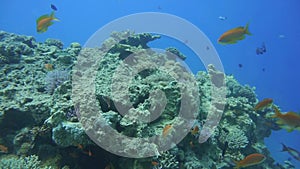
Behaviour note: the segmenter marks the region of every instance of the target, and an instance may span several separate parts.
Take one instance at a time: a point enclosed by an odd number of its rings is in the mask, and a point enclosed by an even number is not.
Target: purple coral
[[[64,82],[68,80],[69,79],[69,75],[68,71],[64,70],[53,70],[55,71],[48,72],[45,79],[46,87],[46,89],[45,89],[48,93],[53,94],[54,90]]]

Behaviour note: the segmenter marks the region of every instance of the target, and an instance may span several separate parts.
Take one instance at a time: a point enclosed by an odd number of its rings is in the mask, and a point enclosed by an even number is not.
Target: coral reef
[[[268,157],[264,163],[260,164],[260,168],[271,169],[283,168],[275,163],[264,144],[263,139],[271,134],[271,128],[264,125],[265,117],[253,110],[254,105],[258,102],[253,88],[239,84],[233,77],[222,74],[211,65],[208,72],[200,71],[195,77],[184,69],[172,56],[173,53],[182,59],[186,58],[176,48],[167,48],[165,53],[156,53],[147,46],[148,42],[159,39],[159,36],[148,34],[135,34],[129,31],[119,33],[115,32],[98,48],[88,48],[82,49],[79,43],[73,43],[65,49],[62,42],[58,40],[50,39],[43,43],[36,42],[33,37],[16,35],[0,31],[0,78],[1,82],[0,99],[0,144],[8,147],[8,154],[1,154],[0,165],[6,168],[22,164],[25,166],[32,162],[31,168],[52,166],[52,168],[103,168],[110,166],[120,169],[162,169],[196,169],[219,168],[228,169],[233,167],[229,160],[240,160],[252,153],[261,153]],[[134,159],[116,156],[107,152],[92,142],[98,139],[104,140],[107,146],[112,149],[124,144],[120,153],[133,151],[137,147],[147,145],[139,140],[124,139],[111,136],[116,133],[124,135],[130,138],[146,139],[153,136],[161,146],[151,144],[138,155],[156,154],[152,157]],[[92,83],[95,96],[79,95],[77,100],[73,100],[72,88],[78,79],[88,88]],[[72,69],[78,61],[83,66],[96,68],[97,72],[81,71],[77,69]],[[218,96],[211,96],[212,89],[226,96],[226,102]],[[200,128],[199,133],[193,134],[189,133],[191,127],[196,125]],[[163,138],[163,132],[166,125],[171,125],[171,130]],[[96,104],[90,100],[95,100],[100,109],[95,111],[91,105]],[[85,132],[90,133],[94,132],[95,140],[91,140]],[[106,133],[101,131],[111,127],[114,132]],[[53,64],[53,70],[46,69],[45,64]],[[160,151],[162,147],[173,148],[165,151]],[[99,58],[97,62],[93,62],[91,57]],[[88,110],[93,110],[93,114],[88,114]],[[88,80],[95,75],[93,81]],[[78,54],[83,57],[77,59]],[[207,121],[212,122],[205,125]],[[79,92],[84,93],[85,89]]]
[[[42,166],[41,162],[38,158],[38,156],[34,155],[29,156],[25,157],[21,157],[10,155],[11,156],[6,156],[1,158],[0,161],[0,168],[3,169],[54,169],[54,167],[48,166]]]
[[[19,63],[21,59],[21,57],[25,57],[25,56],[29,57],[33,55],[34,51],[35,46],[36,48],[36,43],[34,38],[30,36],[21,36],[9,33],[2,31],[0,31],[0,64],[3,63]]]

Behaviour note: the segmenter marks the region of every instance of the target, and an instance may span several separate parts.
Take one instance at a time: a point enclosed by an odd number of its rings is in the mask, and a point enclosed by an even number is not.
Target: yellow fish
[[[40,16],[36,21],[37,25],[37,32],[40,33],[46,32],[49,26],[50,26],[54,23],[51,21],[60,21],[56,18],[55,18],[54,14],[54,10],[49,16],[48,14]]]
[[[224,44],[234,44],[238,42],[236,41],[243,40],[245,38],[245,34],[250,35],[251,35],[251,34],[248,29],[249,25],[248,23],[245,27],[242,27],[242,26],[229,30],[222,34],[218,40],[218,43],[226,45]]]
[[[295,129],[300,130],[300,115],[294,112],[288,112],[284,114],[282,114],[276,106],[272,106],[275,112],[275,115],[272,116],[272,118],[278,118],[278,120],[276,122],[280,127],[285,129],[289,132],[293,131]]]

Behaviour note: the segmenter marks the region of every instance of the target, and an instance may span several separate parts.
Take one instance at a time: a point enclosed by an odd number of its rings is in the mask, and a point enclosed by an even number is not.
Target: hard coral
[[[51,94],[52,94],[57,87],[61,85],[61,84],[69,79],[69,75],[68,71],[64,70],[53,70],[55,71],[48,72],[45,79],[46,87],[46,91]]]

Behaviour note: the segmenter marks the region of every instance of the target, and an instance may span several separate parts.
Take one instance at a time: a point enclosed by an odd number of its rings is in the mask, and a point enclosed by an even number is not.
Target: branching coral
[[[238,149],[245,148],[248,144],[249,143],[248,139],[243,131],[236,127],[231,127],[228,133],[224,131],[221,132],[220,137],[220,141],[224,143],[227,142],[230,149]]]
[[[47,166],[43,167],[41,166],[41,162],[36,155],[33,155],[25,157],[10,156],[6,156],[0,159],[0,168],[3,169],[39,169],[49,169],[53,168],[51,166]]]

